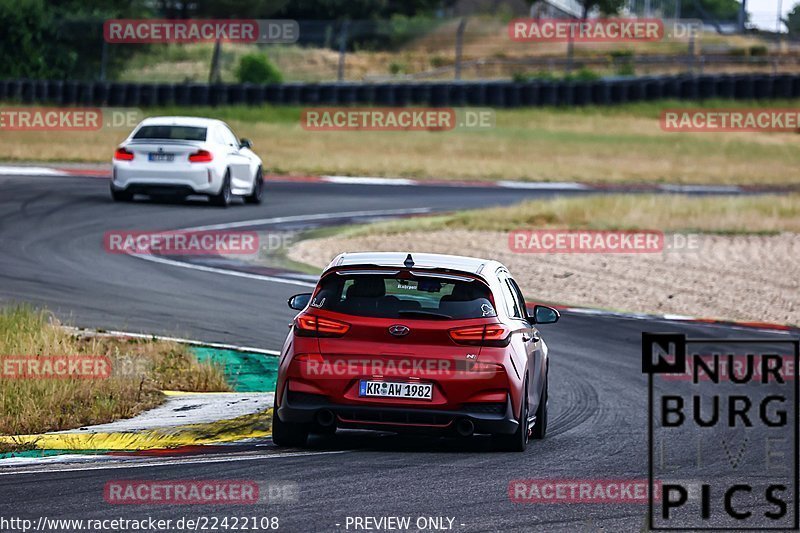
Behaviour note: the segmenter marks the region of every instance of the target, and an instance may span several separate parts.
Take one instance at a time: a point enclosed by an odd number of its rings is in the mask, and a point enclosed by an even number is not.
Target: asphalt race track
[[[647,505],[537,505],[512,503],[508,497],[509,482],[516,479],[647,479],[647,379],[642,373],[640,339],[642,331],[680,331],[692,337],[741,337],[786,338],[785,334],[757,332],[724,326],[566,313],[558,324],[541,328],[552,354],[549,432],[545,441],[533,441],[525,454],[493,452],[489,438],[475,438],[466,442],[355,432],[311,439],[309,450],[278,450],[268,440],[259,445],[233,446],[219,453],[178,457],[136,457],[112,461],[0,468],[0,515],[36,518],[171,518],[207,516],[279,516],[281,531],[344,531],[347,516],[452,516],[454,531],[643,531]],[[218,209],[197,201],[184,204],[138,201],[129,205],[111,203],[107,180],[75,177],[0,177],[0,300],[43,304],[73,325],[172,335],[279,350],[293,313],[285,304],[287,297],[304,289],[291,284],[229,276],[155,263],[103,251],[103,232],[110,230],[164,230],[265,218],[370,210],[421,208],[444,210],[512,203],[525,197],[544,196],[543,191],[443,187],[429,188],[290,183],[267,183],[264,205]],[[249,506],[114,506],[103,501],[103,487],[108,480],[202,479],[247,479],[262,483],[295,481],[301,490],[296,502]]]

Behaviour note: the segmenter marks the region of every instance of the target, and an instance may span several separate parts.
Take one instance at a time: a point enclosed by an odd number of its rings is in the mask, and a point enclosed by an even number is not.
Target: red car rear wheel
[[[531,435],[532,439],[540,440],[544,438],[546,434],[548,411],[547,405],[548,399],[548,383],[546,380],[543,391],[536,414],[536,422]]]
[[[528,382],[526,378],[523,396],[521,412],[518,421],[519,424],[516,432],[511,435],[496,435],[495,437],[502,450],[511,451],[522,452],[526,450],[529,438],[528,421],[529,410],[528,395]]]
[[[307,425],[303,424],[289,423],[281,421],[277,413],[274,413],[272,424],[272,439],[274,444],[281,447],[302,447],[306,444],[309,433],[309,429]]]

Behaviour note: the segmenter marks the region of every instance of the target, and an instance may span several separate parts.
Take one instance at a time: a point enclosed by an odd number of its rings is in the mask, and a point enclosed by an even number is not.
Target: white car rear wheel
[[[230,170],[228,169],[225,174],[222,185],[218,194],[209,196],[211,204],[222,207],[226,207],[231,204],[232,196],[231,187]]]
[[[245,197],[245,202],[253,204],[260,204],[262,200],[263,190],[263,176],[261,167],[259,167],[256,172],[254,180],[253,190],[251,194]]]

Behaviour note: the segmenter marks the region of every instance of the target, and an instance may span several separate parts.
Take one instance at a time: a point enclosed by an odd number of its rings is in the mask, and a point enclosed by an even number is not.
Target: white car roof
[[[164,125],[175,125],[195,127],[210,127],[216,125],[224,124],[221,120],[198,117],[174,116],[159,116],[157,117],[151,117],[144,119],[139,126]]]
[[[410,253],[414,264],[414,268],[423,269],[443,269],[478,275],[482,277],[493,277],[498,268],[505,268],[502,264],[496,261],[479,258],[452,255],[425,253]],[[408,252],[359,252],[355,253],[343,253],[334,258],[325,270],[346,266],[371,266],[405,268],[405,262],[409,254]]]

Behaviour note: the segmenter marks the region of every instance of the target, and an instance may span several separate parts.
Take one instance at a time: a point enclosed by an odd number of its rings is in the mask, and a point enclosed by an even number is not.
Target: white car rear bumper
[[[130,189],[136,192],[145,193],[149,190],[158,191],[162,190],[166,192],[173,189],[177,192],[205,194],[217,194],[222,186],[222,177],[211,165],[196,163],[180,163],[157,165],[150,164],[147,169],[125,162],[114,161],[112,175],[112,187],[118,190],[126,190]]]

